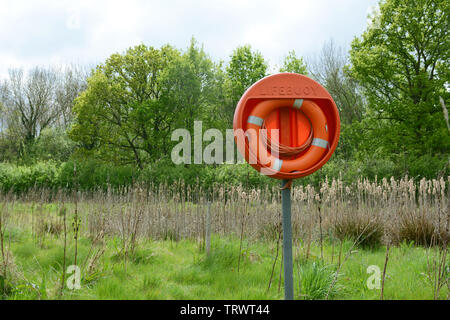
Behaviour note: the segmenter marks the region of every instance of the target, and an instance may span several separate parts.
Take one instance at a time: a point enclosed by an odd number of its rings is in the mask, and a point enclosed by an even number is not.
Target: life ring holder
[[[332,156],[338,144],[340,133],[340,120],[338,108],[328,91],[316,81],[304,75],[293,73],[278,73],[262,78],[249,87],[243,94],[238,103],[234,112],[233,125],[235,140],[237,149],[246,161],[257,171],[273,171],[266,176],[273,178],[284,180],[298,179],[309,175],[320,169]],[[276,171],[257,162],[250,149],[245,136],[249,128],[248,117],[252,115],[255,108],[265,101],[278,99],[293,101],[303,99],[302,111],[308,100],[315,103],[326,118],[326,124],[328,131],[328,136],[325,153],[321,159],[311,167],[301,171],[288,172]],[[311,127],[304,113],[288,107],[273,112],[265,119],[264,126],[256,128],[281,129],[280,142],[295,148],[305,141],[309,132],[303,131]],[[303,156],[307,149],[297,156]],[[287,158],[282,156],[280,160],[284,160]],[[315,134],[314,138],[321,138]],[[293,159],[297,157],[293,156],[288,158]]]

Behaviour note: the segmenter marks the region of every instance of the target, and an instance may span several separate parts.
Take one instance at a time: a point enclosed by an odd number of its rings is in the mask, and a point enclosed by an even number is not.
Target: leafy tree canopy
[[[131,48],[122,54],[114,54],[103,64],[97,67],[92,76],[88,80],[88,88],[76,100],[74,111],[76,115],[76,122],[70,132],[70,137],[81,144],[83,152],[96,157],[122,164],[133,163],[142,168],[144,164],[164,157],[170,154],[170,135],[174,128],[179,127],[192,128],[194,120],[202,115],[202,108],[205,104],[204,97],[208,96],[204,91],[208,90],[212,63],[203,50],[198,48],[193,39],[188,50],[183,53],[169,45],[164,46],[158,49],[141,45]]]
[[[223,73],[223,100],[226,122],[228,127],[231,127],[234,111],[239,100],[244,92],[254,83],[267,75],[268,69],[268,64],[261,53],[257,51],[253,51],[250,45],[237,47],[230,56],[230,60]]]
[[[288,54],[284,59],[283,65],[280,69],[279,71],[282,72],[290,72],[299,74],[308,75],[308,73],[306,65],[301,57],[299,59],[296,55],[295,51],[293,50],[288,53]]]
[[[439,95],[447,102],[450,94],[444,87],[449,78],[449,62],[450,46],[449,29],[450,3],[444,0],[385,0],[380,3],[379,10],[372,18],[372,22],[362,36],[353,41],[350,56],[352,65],[350,72],[363,88],[369,107],[368,115],[363,121],[367,136],[365,147],[377,153],[395,157],[399,155],[447,154],[450,147],[450,141],[439,101]]]

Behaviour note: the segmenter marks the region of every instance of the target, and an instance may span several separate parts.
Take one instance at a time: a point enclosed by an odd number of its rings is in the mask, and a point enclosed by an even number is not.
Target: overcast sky
[[[367,23],[367,16],[379,0],[321,0],[273,1],[215,0],[198,1],[90,0],[73,1],[49,0],[0,0],[0,78],[5,78],[10,67],[22,67],[27,68],[37,65],[43,66],[72,63],[94,65],[102,61],[114,52],[122,52],[127,48],[141,43],[157,47],[169,43],[181,49],[186,49],[192,35],[201,43],[214,60],[227,59],[233,49],[240,45],[247,44],[260,51],[272,66],[279,65],[289,50],[295,50],[298,55],[309,57],[319,51],[325,41],[333,38],[337,44],[348,47],[353,38],[365,30]]]

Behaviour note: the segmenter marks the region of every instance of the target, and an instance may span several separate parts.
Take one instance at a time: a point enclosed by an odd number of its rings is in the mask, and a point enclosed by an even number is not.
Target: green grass
[[[275,254],[273,244],[258,242],[244,243],[239,273],[237,269],[239,248],[239,239],[213,236],[211,254],[207,257],[196,241],[141,241],[135,253],[126,264],[116,249],[118,239],[107,239],[106,250],[93,274],[82,277],[81,289],[75,290],[64,289],[63,296],[59,295],[63,257],[62,239],[49,235],[40,243],[26,232],[14,229],[9,232],[11,236],[11,247],[16,267],[16,279],[10,286],[6,299],[204,299],[283,299],[283,286],[279,292],[278,287],[280,264],[280,256],[277,262],[270,290],[267,290]],[[404,245],[392,248],[388,265],[385,292],[385,299],[433,299],[433,292],[431,284],[427,279],[427,257],[425,248]],[[304,251],[300,250],[294,266],[295,295],[297,299],[324,299],[328,292],[336,270],[338,247],[334,249],[335,256],[331,259],[331,244],[326,244],[324,251],[324,260],[320,259],[320,247],[313,246],[309,259],[305,260]],[[343,265],[336,283],[328,298],[337,299],[379,299],[380,290],[367,288],[366,282],[370,275],[366,272],[369,265],[376,265],[382,270],[384,265],[385,249],[381,247],[376,249],[355,249]],[[86,237],[79,240],[78,261],[82,264],[87,256],[91,243]],[[70,238],[66,266],[73,263],[73,240]],[[445,299],[449,290],[443,287],[440,298]],[[346,242],[343,247],[347,251],[351,244]]]

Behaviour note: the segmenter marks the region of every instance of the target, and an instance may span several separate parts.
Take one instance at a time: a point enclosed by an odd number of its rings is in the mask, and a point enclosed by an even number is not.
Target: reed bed
[[[64,218],[71,232],[76,211],[76,233],[93,238],[100,233],[106,236],[116,236],[133,246],[141,239],[169,239],[177,241],[183,239],[198,239],[201,243],[205,236],[207,211],[210,206],[210,231],[218,235],[237,235],[252,240],[277,240],[280,230],[281,193],[279,188],[268,188],[260,190],[246,190],[241,186],[217,186],[210,190],[185,185],[181,182],[171,185],[162,185],[146,187],[138,186],[117,190],[75,191],[34,189],[18,196],[12,192],[0,194],[0,208],[4,229],[13,226],[31,231],[37,239],[48,234],[61,235],[64,230]],[[318,189],[310,185],[292,187],[292,219],[294,239],[307,246],[316,241],[337,241],[345,239],[358,239],[359,244],[365,246],[375,246],[387,243],[396,244],[404,242],[427,246],[447,244],[449,232],[449,189],[450,177],[430,180],[423,179],[417,182],[407,176],[399,180],[389,179],[370,181],[362,178],[350,185],[346,185],[340,180],[324,180]]]

